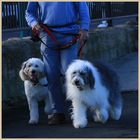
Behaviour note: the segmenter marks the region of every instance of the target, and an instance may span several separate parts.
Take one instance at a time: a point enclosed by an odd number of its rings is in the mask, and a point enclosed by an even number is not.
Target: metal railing
[[[87,2],[89,9],[91,19],[107,18],[111,17],[122,16],[137,14],[138,14],[138,2]]]
[[[109,26],[112,26],[112,20],[115,19],[122,19],[135,17],[137,20],[138,14],[138,2],[87,2],[89,9],[91,21],[95,22],[93,21],[107,20],[109,24]]]
[[[101,19],[115,17],[129,15],[134,15],[138,14],[138,2],[87,2],[87,6],[88,4],[91,19]],[[2,28],[4,32],[4,30],[15,29],[24,29],[28,27],[28,26],[25,19],[25,11],[27,6],[27,2],[2,2]]]
[[[2,5],[2,29],[18,28],[28,27],[27,26],[27,24],[25,20],[25,10],[27,6],[27,2],[3,2]]]

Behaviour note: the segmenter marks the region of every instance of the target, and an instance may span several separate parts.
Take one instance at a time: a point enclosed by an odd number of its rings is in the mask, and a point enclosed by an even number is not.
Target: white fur
[[[109,111],[110,107],[108,99],[109,93],[108,89],[104,86],[102,85],[100,77],[100,73],[97,71],[96,67],[87,61],[80,60],[76,60],[69,66],[66,72],[66,81],[67,95],[67,99],[72,101],[72,105],[73,109],[72,114],[73,126],[76,128],[83,128],[87,126],[87,119],[86,112],[88,107],[91,108],[92,111],[94,111],[94,113],[93,117],[96,122],[99,122],[97,121],[104,123],[108,120],[109,115]],[[86,87],[82,90],[80,90],[73,84],[73,80],[71,76],[74,71],[76,71],[84,69],[86,67],[87,67],[91,70],[93,75],[95,79],[95,83],[94,88],[91,89],[91,88],[84,86]],[[112,115],[116,116],[117,115],[112,113]],[[81,83],[83,83],[82,80]],[[79,79],[81,78],[80,76]]]
[[[40,60],[42,59],[35,58],[31,58],[24,62],[22,67],[19,73],[19,74],[21,78],[24,82],[25,92],[27,99],[30,113],[30,117],[29,124],[37,124],[39,120],[38,102],[38,101],[43,100],[45,102],[45,106],[44,109],[45,113],[48,113],[50,110],[50,103],[48,95],[49,94],[48,87],[45,85],[49,83],[48,82],[46,77],[44,73],[44,63]],[[30,74],[31,70],[34,70],[38,73],[36,74],[39,81],[38,83],[34,85],[35,84],[30,81]],[[35,66],[37,63],[38,67],[35,67]],[[27,66],[32,65],[29,67]]]

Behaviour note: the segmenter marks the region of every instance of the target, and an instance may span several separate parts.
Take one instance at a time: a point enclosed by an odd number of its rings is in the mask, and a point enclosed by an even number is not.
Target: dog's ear
[[[39,80],[38,78],[39,83],[43,85],[48,84],[47,75],[46,69],[45,68],[45,64],[43,62],[43,66],[41,72],[39,74]]]
[[[22,63],[21,68],[22,69],[24,70],[25,69],[28,62],[29,61],[26,61]]]
[[[22,69],[21,69],[19,73],[20,78],[24,81],[27,80],[29,80],[29,77],[24,73]]]
[[[40,73],[40,78],[47,77],[47,73],[45,73],[44,71]]]
[[[26,67],[28,61],[26,61],[22,63],[21,70],[19,71],[19,75],[20,77],[23,81],[28,80],[29,80],[29,76],[28,78],[27,74],[25,74],[24,70]]]
[[[43,77],[47,77],[47,72],[45,71],[47,71],[45,67],[45,66],[44,62],[43,65],[42,70],[40,74],[40,78]]]
[[[92,73],[92,70],[88,68],[88,73],[89,85],[91,89],[93,89],[95,84],[95,79]]]

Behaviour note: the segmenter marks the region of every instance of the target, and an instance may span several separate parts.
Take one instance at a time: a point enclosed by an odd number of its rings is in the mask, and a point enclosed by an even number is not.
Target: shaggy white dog
[[[46,76],[44,72],[44,63],[40,60],[42,59],[34,58],[30,58],[22,64],[22,67],[19,73],[19,74],[21,78],[24,82],[25,92],[27,99],[30,113],[30,117],[29,124],[37,124],[39,119],[38,103],[38,101],[43,100],[44,100],[45,104],[45,108],[44,109],[45,113],[48,113],[50,110],[50,103],[48,95],[49,94],[48,89],[48,82]]]
[[[93,115],[93,117],[94,121],[99,122],[105,123],[108,119],[110,114],[113,119],[117,120],[120,118],[122,110],[122,99],[121,97],[119,84],[117,76],[114,70],[111,68],[103,64],[98,62],[93,64],[93,65],[87,61],[80,60],[76,60],[69,66],[66,72],[66,81],[67,95],[67,99],[71,100],[72,102],[72,114],[73,124],[75,128],[83,128],[87,126],[87,118],[86,113],[88,108],[90,109]]]

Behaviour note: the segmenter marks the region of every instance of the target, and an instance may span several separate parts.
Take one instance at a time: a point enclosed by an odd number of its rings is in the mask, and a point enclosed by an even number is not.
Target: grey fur
[[[89,85],[91,89],[94,89],[95,81],[95,79],[92,73],[91,69],[87,68],[88,76],[89,81],[88,79],[89,83]]]
[[[120,86],[119,78],[116,72],[112,66],[108,64],[103,63],[103,62],[96,61],[94,62],[93,63],[93,64],[97,69],[100,74],[101,81],[104,86],[107,87],[108,91],[109,89],[109,103],[114,107],[122,107],[122,100]]]

